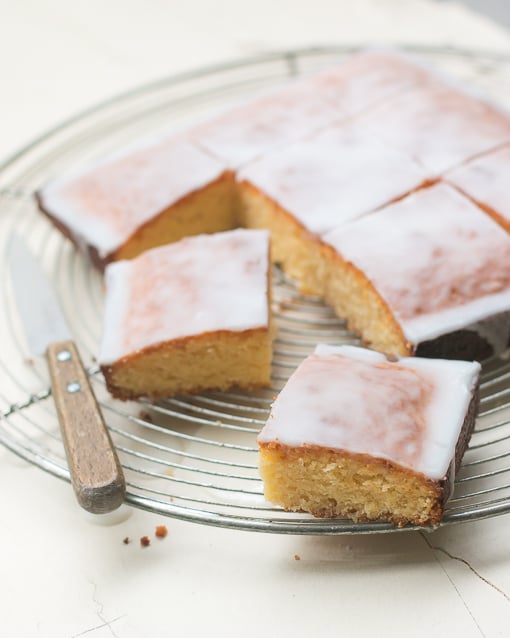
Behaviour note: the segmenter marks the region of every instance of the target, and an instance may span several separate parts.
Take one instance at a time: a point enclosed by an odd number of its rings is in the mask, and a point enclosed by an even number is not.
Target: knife
[[[107,513],[119,507],[124,500],[126,486],[122,469],[98,404],[91,388],[89,380],[52,285],[34,256],[20,237],[14,234],[11,238],[8,254],[13,293],[31,352],[37,356],[46,354],[50,374],[52,395],[54,399],[70,472],[71,480],[78,503],[86,510],[95,514]]]

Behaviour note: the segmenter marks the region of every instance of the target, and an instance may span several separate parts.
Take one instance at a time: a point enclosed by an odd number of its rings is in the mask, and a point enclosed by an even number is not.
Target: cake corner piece
[[[266,499],[290,511],[304,511],[319,517],[347,517],[357,522],[382,521],[398,526],[433,526],[440,523],[459,466],[473,429],[478,406],[479,363],[470,362],[386,356],[366,349],[350,346],[337,347],[320,345],[296,370],[273,404],[270,417],[258,437],[260,468]]]
[[[238,230],[210,235],[194,236],[169,245],[147,251],[135,259],[117,262],[107,267],[106,274],[107,287],[103,336],[99,361],[109,391],[116,398],[124,400],[148,397],[156,399],[179,394],[193,394],[208,390],[225,390],[232,387],[253,388],[267,386],[270,381],[272,350],[272,332],[270,322],[270,262],[269,237],[267,231]]]

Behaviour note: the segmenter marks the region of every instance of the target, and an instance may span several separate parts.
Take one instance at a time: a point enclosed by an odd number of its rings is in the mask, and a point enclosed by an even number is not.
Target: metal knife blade
[[[13,291],[20,317],[23,323],[27,340],[31,353],[35,355],[43,355],[49,343],[70,339],[71,333],[61,309],[55,292],[47,276],[22,239],[18,235],[13,235],[9,247],[9,261]]]
[[[8,255],[13,291],[21,321],[25,328],[28,344],[33,354],[38,355],[46,352],[51,380],[52,392],[56,407],[73,486],[79,504],[88,511],[96,514],[109,512],[119,507],[124,500],[125,484],[123,472],[87,375],[52,286],[40,265],[20,237],[12,235]]]

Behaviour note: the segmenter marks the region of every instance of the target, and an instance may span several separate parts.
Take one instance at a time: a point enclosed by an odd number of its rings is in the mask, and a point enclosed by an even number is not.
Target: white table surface
[[[436,532],[347,537],[306,537],[259,534],[205,527],[128,509],[118,524],[98,525],[76,507],[70,486],[16,458],[0,447],[1,522],[0,527],[0,631],[2,636],[74,637],[79,636],[155,637],[172,635],[245,636],[282,635],[405,636],[510,636],[510,516],[445,528]],[[69,2],[62,0],[0,1],[0,56],[1,78],[0,159],[52,125],[83,108],[120,91],[158,77],[212,62],[265,51],[312,44],[357,42],[450,44],[510,51],[510,38],[505,30],[453,3],[447,5],[421,0],[312,0],[203,1],[124,0]],[[142,550],[139,536],[152,535],[157,524],[167,524],[169,535]],[[134,541],[126,546],[122,541],[127,535]]]

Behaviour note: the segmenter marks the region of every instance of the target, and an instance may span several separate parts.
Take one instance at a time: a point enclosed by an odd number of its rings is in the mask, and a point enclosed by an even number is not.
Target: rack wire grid
[[[278,86],[291,77],[333,64],[360,47],[330,47],[281,52],[174,76],[130,92],[87,111],[48,132],[0,166],[0,257],[4,274],[0,286],[0,329],[3,336],[0,354],[0,442],[16,454],[61,479],[70,480],[44,360],[30,358],[13,299],[6,258],[10,235],[22,234],[53,283],[86,365],[127,478],[126,502],[132,506],[193,522],[246,530],[298,534],[353,534],[397,531],[386,523],[356,523],[343,519],[317,519],[300,513],[288,513],[264,501],[262,484],[258,474],[256,436],[268,416],[271,401],[300,361],[320,342],[333,344],[358,343],[357,339],[321,300],[303,296],[276,268],[274,280],[273,311],[277,328],[271,389],[254,392],[211,392],[191,397],[178,397],[160,401],[117,402],[108,395],[95,361],[101,330],[103,299],[102,279],[38,211],[33,198],[34,191],[64,170],[89,161],[138,138],[170,129],[178,129],[214,110],[230,106],[262,90]],[[490,517],[510,512],[510,364],[506,355],[483,363],[480,414],[441,525]],[[510,58],[488,52],[406,47],[451,74],[467,81],[502,104],[510,104]]]

